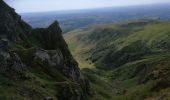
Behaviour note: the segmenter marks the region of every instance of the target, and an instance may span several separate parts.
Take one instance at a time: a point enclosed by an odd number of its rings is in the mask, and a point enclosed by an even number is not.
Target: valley
[[[170,28],[169,30],[170,24],[169,22],[153,20],[140,20],[131,22],[118,24],[112,24],[98,25],[83,29],[74,30],[64,35],[65,39],[68,44],[73,55],[79,63],[82,68],[82,72],[83,72],[88,76],[92,83],[92,87],[99,94],[95,97],[104,98],[101,100],[154,100],[158,98],[163,98],[160,100],[168,100],[170,95],[169,93],[170,91],[170,81],[169,77],[170,73],[170,47],[169,49],[170,43]]]
[[[112,7],[78,10],[56,11],[43,12],[21,13],[21,16],[17,14],[15,9],[12,8],[2,0],[0,0],[0,94],[0,100],[170,100],[170,8],[169,3],[152,4],[118,7]],[[44,7],[41,11],[47,11]],[[57,4],[59,3],[54,1],[50,1]],[[11,4],[15,2],[7,1]],[[31,3],[38,3],[34,1]],[[21,1],[17,3],[20,4]]]

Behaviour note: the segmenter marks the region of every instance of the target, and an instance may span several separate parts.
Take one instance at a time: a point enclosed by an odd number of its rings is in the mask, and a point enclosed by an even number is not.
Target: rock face
[[[12,87],[17,91],[8,91],[15,95],[13,97],[17,100],[21,100],[25,99],[34,100],[38,100],[35,98],[48,98],[44,100],[84,100],[90,93],[90,88],[88,80],[81,74],[78,64],[72,56],[64,39],[63,40],[62,31],[60,27],[59,28],[59,23],[56,21],[47,28],[36,29],[32,29],[28,24],[21,20],[21,17],[15,13],[14,9],[10,8],[4,1],[0,0],[0,40],[1,38],[0,45],[0,78],[1,80],[1,75],[9,80],[13,80],[17,81],[16,87]],[[32,44],[29,47],[22,44]],[[32,84],[33,84],[31,88],[28,84]],[[53,88],[48,87],[48,85],[53,86]],[[48,77],[49,81],[44,77]],[[19,98],[15,96],[20,95]],[[43,79],[45,81],[39,81]],[[52,82],[54,84],[48,84]],[[3,99],[0,95],[0,99]],[[8,99],[11,96],[7,96]],[[52,93],[51,91],[56,91]],[[23,91],[27,91],[26,93]],[[23,83],[24,80],[24,85]],[[11,87],[6,87],[9,88]]]
[[[77,86],[72,89],[70,89],[70,84],[66,83],[63,83],[62,88],[61,86],[62,91],[60,91],[60,95],[59,100],[84,100],[84,96],[82,95],[88,95],[90,94],[89,89],[90,89],[88,80],[82,75],[81,74],[79,70],[77,62],[73,59],[71,58],[67,59],[67,56],[64,56],[60,50],[61,49],[53,50],[48,50],[40,49],[42,50],[38,50],[33,54],[35,55],[34,60],[35,61],[40,61],[47,66],[51,66],[45,69],[49,70],[47,71],[51,73],[55,72],[54,70],[57,70],[63,74],[65,76],[74,82],[73,84],[74,84]],[[51,69],[53,69],[53,70],[52,72]]]
[[[45,63],[49,66],[50,66],[59,70],[68,77],[74,80],[78,80],[80,78],[80,74],[77,62],[73,59],[67,59],[65,55],[65,58],[63,54],[60,50],[61,49],[53,50],[48,50],[40,49],[42,50],[38,50],[35,52],[35,56],[34,60],[39,60],[44,63]]]
[[[21,61],[19,57],[15,52],[9,51],[8,46],[8,41],[4,40],[1,40],[0,43],[0,74],[2,74],[6,76],[14,79],[18,79],[23,77],[24,75],[24,65]]]
[[[48,65],[53,67],[57,66],[61,66],[64,62],[63,63],[64,59],[63,56],[60,50],[40,50],[36,52],[35,55],[35,59],[39,59],[43,62],[49,63],[48,64]]]
[[[28,37],[33,38],[35,39],[32,39],[38,41],[38,43],[41,43],[40,46],[42,49],[36,51],[34,55],[35,55],[34,60],[38,60],[38,59],[45,64],[47,64],[47,66],[53,67],[53,68],[58,70],[59,71],[65,76],[71,80],[78,83],[80,85],[74,90],[75,94],[71,93],[67,84],[63,86],[63,90],[61,95],[66,99],[63,100],[82,100],[84,92],[88,94],[91,93],[87,91],[89,91],[89,86],[88,81],[82,74],[81,76],[80,70],[78,66],[78,64],[74,59],[71,54],[65,41],[62,36],[62,32],[57,21],[53,22],[48,28],[41,29],[37,29],[40,31],[34,33],[34,32]],[[39,34],[35,36],[34,36],[35,34]]]
[[[0,37],[2,38],[6,38],[12,41],[17,41],[18,39],[18,41],[23,39],[26,37],[24,37],[25,35],[30,33],[31,29],[31,28],[28,24],[21,20],[21,17],[17,14],[16,14],[14,9],[10,8],[6,3],[5,4],[3,0],[0,0]]]

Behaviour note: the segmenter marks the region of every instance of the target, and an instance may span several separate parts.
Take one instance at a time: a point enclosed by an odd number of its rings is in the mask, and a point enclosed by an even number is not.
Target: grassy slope
[[[86,70],[86,74],[91,75],[97,75],[98,82],[96,83],[92,81],[92,84],[97,85],[98,83],[106,81],[113,84],[111,85],[112,89],[103,89],[106,94],[112,97],[112,99],[119,100],[144,100],[142,99],[150,100],[154,100],[160,98],[164,100],[168,100],[170,90],[169,85],[170,87],[170,80],[168,77],[170,74],[169,64],[170,60],[170,56],[169,52],[170,48],[170,22],[146,21],[137,21],[133,22],[118,24],[100,25],[91,27],[91,28],[79,30],[75,30],[65,35],[65,38],[73,54],[83,68],[92,68],[91,71],[95,67],[106,70],[109,69],[109,71],[103,71],[103,70],[99,73],[95,71],[92,73]],[[97,87],[93,86],[96,91],[100,92],[102,89],[99,91]],[[107,100],[107,98],[99,93],[98,94]],[[111,90],[113,91],[110,95]],[[108,86],[105,87],[108,88]]]
[[[87,58],[86,55],[81,55],[87,52],[85,51],[88,51],[92,46],[93,48],[93,44],[88,44],[87,46],[85,42],[84,44],[85,41],[79,41],[79,40],[81,37],[82,36],[87,33],[77,33],[80,31],[73,31],[73,33],[69,34],[69,33],[65,36],[66,38],[66,42],[68,43],[69,47],[72,52],[73,55],[81,67],[82,68],[94,68],[94,65],[87,61],[85,61],[85,58]],[[78,38],[75,38],[76,37]]]
[[[117,25],[107,25],[95,26],[88,29],[78,30],[72,31],[65,35],[65,38],[73,54],[78,61],[82,67],[87,67],[92,66],[84,60],[86,60],[92,59],[91,58],[86,56],[92,55],[93,58],[95,54],[96,57],[97,57],[102,54],[106,54],[101,51],[103,51],[107,52],[114,49],[118,50],[130,45],[131,44],[137,41],[141,41],[145,43],[149,48],[153,47],[152,50],[154,50],[154,48],[157,48],[156,50],[160,50],[162,49],[161,46],[166,48],[170,48],[169,47],[168,43],[170,42],[168,38],[170,37],[169,33],[168,33],[170,29],[169,30],[169,25],[170,23],[152,22],[134,22],[121,25],[123,24]],[[97,58],[95,58],[91,60],[96,60]],[[159,48],[160,46],[160,49],[157,49]],[[109,48],[110,50],[107,49]],[[89,53],[90,51],[90,55]]]

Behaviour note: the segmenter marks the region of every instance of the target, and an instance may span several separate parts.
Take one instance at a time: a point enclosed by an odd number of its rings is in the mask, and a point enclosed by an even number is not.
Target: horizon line
[[[61,12],[65,11],[63,12],[74,11],[80,11],[85,10],[83,11],[87,10],[91,10],[100,9],[115,8],[123,8],[130,7],[143,6],[157,5],[169,5],[170,3],[170,2],[166,2],[168,3],[157,3],[143,4],[132,5],[120,6],[109,6],[103,7],[89,8],[75,9],[61,10],[56,10],[42,11],[37,11],[33,12],[35,11],[31,12],[16,12],[20,14],[24,14],[37,13],[41,13],[54,12]]]

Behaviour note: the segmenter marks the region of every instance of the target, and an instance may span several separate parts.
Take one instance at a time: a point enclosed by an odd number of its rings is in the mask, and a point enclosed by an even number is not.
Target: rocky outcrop
[[[24,78],[24,72],[25,68],[24,65],[21,61],[18,55],[14,52],[9,50],[8,47],[8,41],[6,40],[0,40],[0,74],[4,75],[8,77],[16,80],[22,78]]]
[[[30,33],[31,31],[31,27],[26,23],[22,20],[21,21],[21,16],[18,15],[13,8],[11,8],[2,0],[0,0],[0,37],[2,38],[6,38],[12,41],[20,41],[25,39],[25,35]]]
[[[81,76],[80,70],[78,66],[78,64],[72,56],[64,39],[63,38],[61,29],[57,21],[53,22],[48,28],[40,29],[38,30],[41,30],[37,32],[37,31],[30,34],[29,38],[34,38],[34,40],[39,41],[36,43],[42,43],[35,46],[37,46],[42,45],[39,47],[43,49],[41,49],[37,50],[34,55],[35,55],[34,60],[40,60],[40,61],[48,66],[52,67],[54,67],[50,69],[56,69],[62,73],[65,76],[77,84],[78,84],[75,89],[74,87],[73,90],[75,92],[71,92],[69,85],[65,84],[62,89],[63,90],[61,94],[62,96],[60,97],[65,98],[62,100],[81,100],[84,98],[83,95],[87,95],[90,94],[89,89],[89,84],[87,79],[82,75]],[[34,36],[35,34],[39,34],[35,36]],[[34,44],[33,42],[32,44]]]
[[[59,71],[60,72],[71,81],[71,83],[64,81],[60,83],[62,83],[60,87],[60,94],[58,98],[60,100],[85,100],[85,97],[91,94],[90,91],[90,87],[88,79],[81,74],[79,70],[77,62],[73,59],[67,59],[67,56],[64,56],[60,49],[53,50],[49,50],[39,49],[34,53],[34,57],[33,62],[39,61],[40,62],[44,65],[46,71],[44,72],[49,73],[51,74],[49,75],[54,75],[55,73]]]
[[[8,91],[13,93],[17,99],[14,100],[18,100],[17,98],[20,98],[19,100],[27,99],[32,100],[37,100],[36,97],[40,98],[49,97],[44,100],[52,100],[57,98],[59,100],[84,100],[90,93],[90,88],[88,80],[81,74],[78,64],[72,56],[64,39],[63,38],[61,29],[58,22],[56,21],[47,28],[33,29],[23,21],[22,21],[20,16],[16,14],[14,10],[7,5],[1,0],[0,1],[0,40],[1,38],[0,45],[0,78],[2,74],[4,76],[2,77],[17,81],[17,86],[15,87],[16,91]],[[52,82],[54,83],[49,85],[55,88],[51,88],[45,85]],[[19,92],[24,93],[26,87],[28,91],[24,95]],[[46,80],[43,76],[53,79],[51,80]],[[34,94],[32,91],[36,93],[38,92],[37,96],[30,96]],[[52,94],[56,92],[51,92],[51,91],[56,91],[57,94]],[[32,84],[31,87],[27,84]],[[51,90],[50,93],[46,91]],[[16,97],[17,95],[21,95],[18,97]],[[1,96],[0,99],[4,99]],[[23,83],[24,80],[24,85]]]
[[[43,49],[39,50],[35,53],[35,57],[36,59],[40,59],[44,62],[46,62],[51,66],[55,66],[57,69],[62,70],[63,74],[64,74],[69,77],[74,78],[72,79],[76,80],[79,78],[75,78],[80,76],[80,74],[77,62],[74,59],[71,54],[65,41],[62,36],[62,32],[60,27],[57,21],[53,22],[48,28],[40,29],[39,30],[41,31],[35,31],[35,33],[33,29],[33,33],[29,35],[29,38],[36,40],[38,44],[35,43],[31,41],[31,43],[37,45],[35,46]],[[35,30],[37,30],[36,28]],[[36,37],[35,35],[36,33]]]
[[[38,50],[35,54],[35,60],[39,59],[43,62],[49,63],[47,64],[50,66],[54,67],[57,66],[55,67],[59,66],[62,67],[60,66],[64,63],[64,59],[62,54],[60,50],[45,50],[41,49],[43,50]]]

